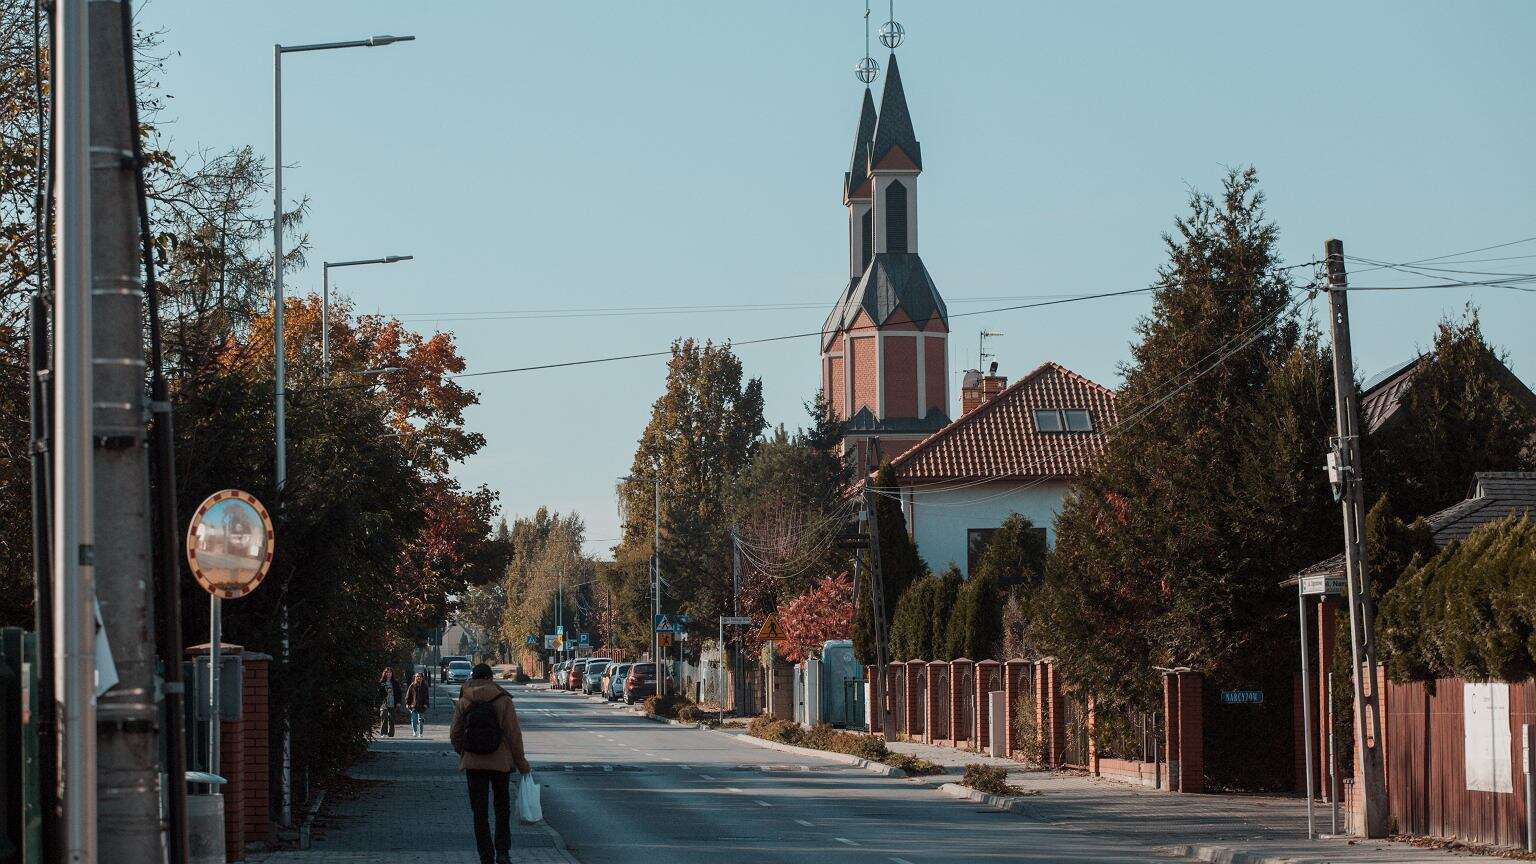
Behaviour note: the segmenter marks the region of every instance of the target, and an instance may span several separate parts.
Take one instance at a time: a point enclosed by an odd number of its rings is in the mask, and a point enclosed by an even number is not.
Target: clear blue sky
[[[411,316],[423,330],[452,329],[474,371],[659,349],[678,336],[746,339],[816,329],[845,281],[845,214],[839,202],[861,91],[849,70],[863,52],[862,4],[849,0],[409,3],[398,0],[271,0],[261,3],[149,0],[143,22],[166,29],[169,134],[180,149],[250,144],[271,153],[271,45],[413,33],[410,45],[287,56],[285,70],[287,194],[311,196],[315,267],[289,276],[292,290],[319,291],[319,260],[415,254],[411,263],[340,271],[333,282],[365,310]],[[1146,286],[1163,257],[1160,236],[1182,208],[1188,186],[1214,191],[1226,164],[1258,166],[1288,262],[1311,261],[1329,235],[1344,239],[1347,253],[1400,262],[1536,236],[1535,113],[1536,5],[1529,2],[1050,3],[906,1],[895,6],[910,35],[899,56],[926,168],[920,194],[922,255],[954,311],[989,307],[964,298],[1090,293]],[[662,385],[662,359],[475,379],[482,400],[469,419],[490,443],[459,475],[497,490],[509,516],[544,505],[582,513],[595,540],[617,537],[614,489]],[[995,345],[1003,373],[1015,376],[1051,359],[1113,386],[1145,296],[956,320],[951,375],[972,364],[980,327],[1007,332]],[[1527,382],[1536,381],[1536,294],[1493,288],[1353,294],[1356,359],[1362,378],[1426,345],[1438,318],[1476,300],[1489,335]],[[819,377],[814,339],[741,348],[748,374],[763,377],[770,421],[798,425]],[[814,302],[815,309],[458,321],[465,314],[531,309]],[[1462,267],[1536,273],[1536,257]],[[1534,242],[1475,256],[1536,255]],[[1409,283],[1377,273],[1358,276],[1357,284]]]

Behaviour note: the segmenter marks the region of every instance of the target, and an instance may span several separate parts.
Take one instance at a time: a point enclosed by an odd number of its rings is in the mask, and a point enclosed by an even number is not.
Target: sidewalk
[[[977,763],[1006,768],[1009,782],[1030,794],[1018,811],[1020,816],[1064,830],[1100,836],[1117,836],[1176,855],[1224,864],[1353,864],[1417,864],[1440,861],[1487,864],[1507,859],[1442,852],[1389,841],[1307,840],[1305,801],[1299,798],[1257,795],[1176,794],[1091,777],[1079,773],[1030,770],[1020,763],[953,748],[905,742],[889,742],[892,752],[912,754],[946,767],[945,774],[921,778],[918,782],[953,782],[968,764]],[[1319,803],[1315,812],[1319,833],[1329,831],[1329,809]]]
[[[255,864],[478,864],[465,783],[447,736],[452,714],[451,699],[458,687],[435,686],[423,739],[412,739],[408,722],[398,726],[397,737],[374,739],[366,756],[347,772],[348,781],[330,793],[314,823],[311,849],[253,854],[247,859]],[[545,824],[519,825],[514,802],[511,860],[517,864],[577,864],[556,833]]]

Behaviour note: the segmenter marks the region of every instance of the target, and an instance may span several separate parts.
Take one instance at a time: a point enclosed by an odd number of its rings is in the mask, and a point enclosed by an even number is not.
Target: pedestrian
[[[429,707],[430,701],[430,686],[424,672],[417,672],[407,690],[405,697],[405,704],[410,713],[410,718],[413,737],[419,738],[423,737],[424,716]]]
[[[380,723],[380,734],[392,738],[395,734],[395,713],[403,703],[401,684],[394,678],[393,670],[386,667],[381,674],[378,684]]]
[[[465,772],[474,826],[475,839],[481,864],[493,864],[493,842],[488,810],[489,799],[494,798],[495,819],[494,864],[510,864],[510,773],[514,768],[523,776],[532,772],[525,757],[521,732],[513,700],[493,679],[493,671],[489,665],[481,663],[473,667],[470,680],[462,687],[460,699],[455,702],[450,738],[453,748],[460,754],[459,767]]]

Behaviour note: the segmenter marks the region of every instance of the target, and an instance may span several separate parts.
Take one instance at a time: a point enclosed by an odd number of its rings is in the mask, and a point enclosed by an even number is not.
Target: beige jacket
[[[525,757],[521,730],[512,698],[492,679],[472,679],[462,686],[459,700],[455,700],[450,739],[453,747],[460,755],[459,770],[489,770],[507,772],[514,769],[525,774],[532,771]],[[463,747],[463,714],[472,703],[495,700],[499,725],[505,738],[495,752],[484,755],[466,752]]]

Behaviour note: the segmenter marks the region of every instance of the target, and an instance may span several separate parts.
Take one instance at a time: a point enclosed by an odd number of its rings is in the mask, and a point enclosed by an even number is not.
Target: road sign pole
[[[221,726],[219,713],[221,678],[222,600],[217,594],[211,594],[210,599],[209,703],[208,773],[218,775],[220,768],[220,748]]]
[[[1313,759],[1313,732],[1308,629],[1306,596],[1299,581],[1297,591],[1301,661],[1301,679],[1303,718],[1303,743],[1305,751],[1304,765],[1306,774],[1305,788],[1307,797],[1306,804],[1308,839],[1314,839],[1316,835],[1314,813],[1315,785]]]

